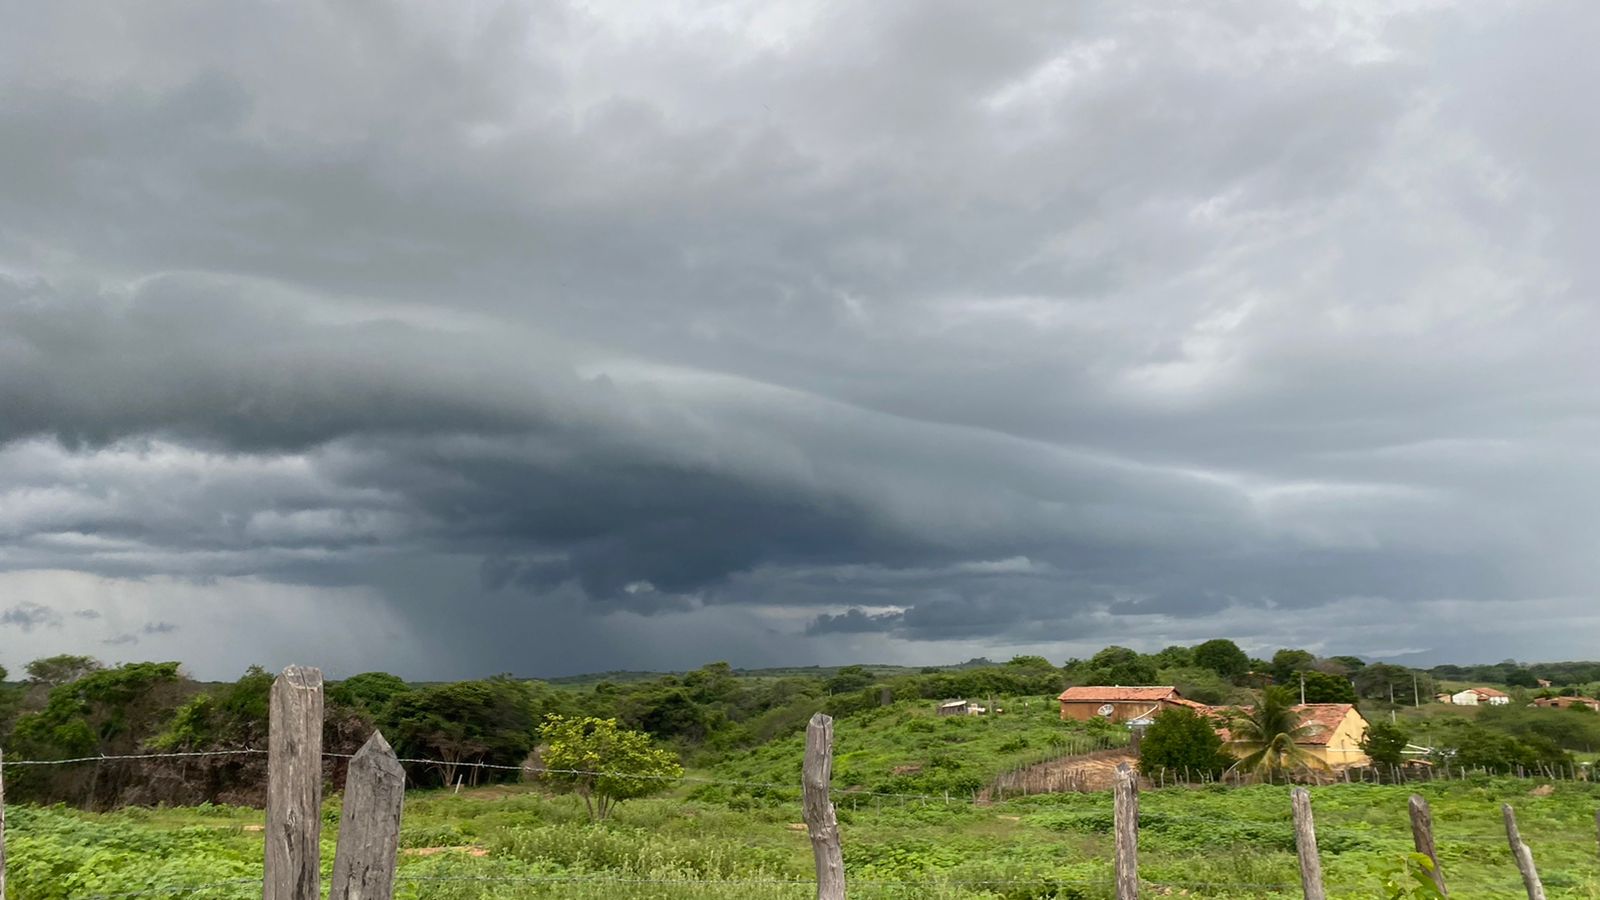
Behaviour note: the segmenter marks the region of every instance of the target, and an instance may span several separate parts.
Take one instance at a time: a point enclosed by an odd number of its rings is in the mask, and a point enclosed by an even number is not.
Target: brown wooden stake
[[[320,815],[322,775],[323,682],[319,668],[288,666],[275,681],[270,696],[268,783],[265,835],[264,900],[320,900]]]
[[[803,768],[803,814],[813,848],[817,878],[817,900],[845,900],[845,885],[841,841],[834,808],[829,798],[831,775],[833,734],[831,717],[817,712],[808,723]]]
[[[1431,877],[1441,894],[1448,896],[1448,892],[1436,850],[1430,808],[1426,799],[1413,793],[1408,801],[1415,851],[1430,858],[1433,866]]]
[[[348,768],[329,900],[393,900],[399,835],[405,787],[405,773],[394,752],[380,732],[375,732],[352,759]]]
[[[1529,900],[1546,900],[1545,893],[1535,867],[1531,849],[1520,839],[1513,807],[1506,803],[1503,807],[1503,815],[1511,851],[1520,871]]]
[[[1117,767],[1114,795],[1115,851],[1115,875],[1117,900],[1136,900],[1138,893],[1137,834],[1138,830],[1138,788],[1137,777],[1125,762]]]
[[[1326,900],[1319,857],[1316,841],[1313,816],[1309,793],[1303,786],[1291,790],[1291,799],[1302,884],[1305,900]]]

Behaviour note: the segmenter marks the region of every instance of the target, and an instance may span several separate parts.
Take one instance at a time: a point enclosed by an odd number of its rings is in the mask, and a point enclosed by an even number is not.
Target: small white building
[[[1455,705],[1469,706],[1486,705],[1506,705],[1511,702],[1508,694],[1492,688],[1480,687],[1478,688],[1469,688],[1451,695],[1450,702]]]

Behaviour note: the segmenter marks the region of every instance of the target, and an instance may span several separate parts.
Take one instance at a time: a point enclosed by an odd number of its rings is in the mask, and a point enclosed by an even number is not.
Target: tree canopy
[[[1409,731],[1403,725],[1380,720],[1370,723],[1360,742],[1361,749],[1376,764],[1384,767],[1399,766],[1404,760],[1403,752],[1410,741]]]
[[[1194,665],[1210,669],[1226,678],[1237,678],[1250,670],[1250,659],[1232,640],[1218,638],[1206,641],[1195,647],[1193,651]]]
[[[1141,737],[1139,752],[1139,770],[1147,775],[1163,770],[1175,773],[1183,773],[1183,777],[1221,774],[1233,761],[1223,748],[1223,741],[1210,720],[1187,709],[1178,708],[1161,711]]]
[[[593,717],[569,718],[550,714],[539,730],[545,745],[541,753],[544,778],[551,783],[571,790],[583,797],[591,819],[597,821],[607,818],[617,802],[662,791],[682,776],[682,767],[669,751],[655,747],[648,734],[620,728],[616,720]]]

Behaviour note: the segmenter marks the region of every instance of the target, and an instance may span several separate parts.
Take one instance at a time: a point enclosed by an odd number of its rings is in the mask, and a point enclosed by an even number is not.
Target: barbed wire
[[[460,761],[415,757],[397,757],[399,763],[462,770],[514,771],[534,775],[559,775],[724,786],[798,793],[802,790],[800,784],[690,775],[656,775],[592,769],[560,768],[521,764],[503,764],[480,761]],[[0,768],[52,766],[91,763],[240,756],[267,756],[268,750],[256,748],[238,748],[221,750],[160,752],[87,756],[48,760],[6,758],[0,761]],[[1004,786],[991,783],[982,790],[938,793],[873,790],[864,788],[837,787],[830,790],[834,796],[891,798],[903,801],[938,802],[984,802],[975,795],[988,791],[990,802],[1006,800]],[[1031,791],[1017,787],[1009,799],[1089,792],[1080,790],[1060,791]],[[1541,781],[1571,780],[1541,776],[1508,774],[1493,777]],[[356,754],[324,752],[323,758],[349,760]],[[1331,787],[1365,783],[1334,781],[1322,786]],[[1172,786],[1208,786],[1227,782],[1208,782]],[[1282,820],[1231,820],[1266,822],[1288,821],[1287,817]],[[1423,781],[1390,786],[1430,783]],[[1168,819],[1173,816],[1151,811]],[[1231,786],[1261,786],[1257,783]],[[1575,783],[1591,783],[1578,778]],[[1205,817],[1196,817],[1206,821],[1215,821]],[[1003,773],[994,780],[1007,777]]]
[[[88,756],[49,760],[14,760],[8,758],[0,761],[0,768],[7,768],[19,766],[46,766],[95,762],[148,760],[170,758],[186,758],[243,755],[266,755],[269,751],[258,749],[234,749],[232,750],[189,751]]]

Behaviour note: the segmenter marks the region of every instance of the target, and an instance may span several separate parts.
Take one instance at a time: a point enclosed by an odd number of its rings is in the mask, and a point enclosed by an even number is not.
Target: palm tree
[[[1271,686],[1264,691],[1261,702],[1251,709],[1237,713],[1230,726],[1230,740],[1256,747],[1254,751],[1241,758],[1232,768],[1264,776],[1271,782],[1293,771],[1315,768],[1330,769],[1328,763],[1312,754],[1299,745],[1299,741],[1311,735],[1314,726],[1301,723],[1300,714],[1293,708],[1293,699],[1287,689]]]

